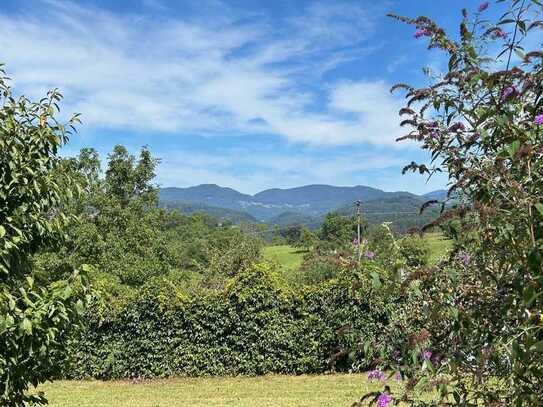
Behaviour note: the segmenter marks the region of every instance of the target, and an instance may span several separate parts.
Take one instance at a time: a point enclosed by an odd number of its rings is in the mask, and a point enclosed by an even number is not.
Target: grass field
[[[290,274],[298,269],[301,265],[303,261],[304,252],[300,249],[287,245],[280,245],[276,246],[268,246],[264,247],[263,254],[265,260],[279,264],[284,274]]]
[[[251,378],[186,378],[150,381],[146,382],[114,381],[107,382],[93,381],[60,381],[43,385],[39,389],[45,391],[51,407],[110,407],[145,407],[208,406],[265,407],[336,406],[347,407],[367,392],[382,389],[382,383],[369,383],[363,375],[278,376],[271,375]]]
[[[439,260],[441,258],[447,255],[452,246],[452,241],[444,237],[441,233],[437,232],[429,233],[424,235],[429,244],[430,248],[430,252],[429,263],[432,265],[436,264]]]

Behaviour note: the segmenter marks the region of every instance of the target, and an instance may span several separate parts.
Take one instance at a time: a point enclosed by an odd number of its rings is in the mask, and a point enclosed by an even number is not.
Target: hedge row
[[[254,375],[270,373],[298,374],[319,373],[331,370],[346,370],[352,367],[353,355],[351,351],[360,340],[375,339],[386,318],[379,310],[371,309],[365,301],[353,297],[350,285],[338,282],[325,284],[295,295],[282,288],[265,266],[259,266],[234,278],[223,292],[184,301],[179,301],[150,292],[141,295],[105,322],[92,322],[69,347],[67,377],[111,379],[118,378],[217,375]],[[363,355],[356,355],[357,363],[365,364]]]

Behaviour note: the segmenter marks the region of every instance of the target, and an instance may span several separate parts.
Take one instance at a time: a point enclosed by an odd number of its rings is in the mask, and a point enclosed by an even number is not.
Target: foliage
[[[405,258],[407,267],[415,267],[426,266],[428,263],[430,252],[430,248],[427,241],[424,237],[413,234],[412,235],[408,235],[399,240],[399,247],[401,255]]]
[[[356,236],[357,230],[357,225],[355,217],[349,217],[343,216],[338,213],[328,213],[325,218],[319,233],[319,238],[328,246],[336,248],[342,248],[350,245]]]
[[[455,41],[426,16],[415,19],[393,16],[417,27],[416,38],[428,38],[430,48],[442,49],[449,59],[448,72],[441,76],[428,72],[433,82],[431,86],[419,89],[403,84],[394,87],[407,89],[407,105],[400,113],[409,117],[402,123],[413,130],[403,138],[418,140],[432,155],[432,166],[413,163],[404,169],[431,175],[444,170],[449,174],[450,194],[457,194],[456,207],[444,213],[441,220],[447,221],[450,233],[456,240],[450,260],[436,268],[414,271],[400,286],[421,297],[422,307],[398,309],[405,314],[404,326],[417,319],[425,328],[419,332],[414,332],[410,341],[405,341],[399,350],[402,357],[395,366],[407,380],[404,400],[416,403],[409,391],[417,386],[429,385],[437,389],[439,396],[434,402],[465,406],[486,405],[539,405],[543,402],[542,379],[543,326],[541,322],[543,275],[542,268],[543,230],[541,126],[543,122],[542,54],[540,50],[525,49],[542,25],[538,18],[543,8],[538,0],[511,0],[497,23],[490,23],[483,15],[490,4],[482,4],[472,19],[464,9],[459,40]],[[501,47],[498,57],[486,57],[487,53]],[[382,337],[395,335],[392,324]],[[395,394],[395,402],[403,398]],[[506,1],[497,1],[495,7]]]
[[[42,394],[29,394],[29,386],[35,386],[60,373],[60,364],[54,361],[61,359],[67,337],[71,331],[79,325],[79,317],[88,299],[84,296],[86,287],[80,274],[70,269],[62,279],[54,279],[45,283],[34,279],[32,275],[31,256],[45,245],[52,247],[58,246],[64,240],[64,230],[71,219],[65,215],[65,208],[76,189],[75,181],[61,171],[61,162],[58,156],[58,149],[66,143],[72,124],[78,120],[74,116],[66,126],[56,121],[56,116],[61,95],[53,90],[38,102],[32,102],[24,97],[15,99],[8,84],[4,71],[0,71],[1,106],[0,111],[0,315],[0,404],[6,406],[21,406],[31,402],[41,404],[47,402]]]
[[[100,319],[95,311],[90,316],[92,323],[70,347],[70,368],[65,375],[74,378],[92,377],[104,379],[134,377],[159,377],[183,375],[251,375],[271,373],[299,374],[306,373],[319,373],[334,369],[344,371],[352,367],[353,358],[349,357],[349,349],[353,348],[359,335],[368,339],[376,337],[380,329],[382,312],[379,308],[370,308],[364,299],[353,296],[349,279],[344,279],[295,292],[287,288],[269,266],[263,264],[254,266],[230,279],[223,290],[201,291],[198,295],[188,296],[179,285],[165,283],[161,286],[154,282],[125,305],[120,312],[113,315],[106,309]],[[365,367],[358,358],[358,367]]]

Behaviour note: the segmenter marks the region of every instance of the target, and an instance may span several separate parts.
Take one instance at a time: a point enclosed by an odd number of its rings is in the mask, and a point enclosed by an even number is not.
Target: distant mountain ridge
[[[406,191],[388,192],[366,186],[336,186],[315,184],[293,188],[281,189],[277,188],[264,190],[253,195],[244,194],[233,189],[213,184],[204,184],[186,188],[169,187],[160,189],[159,197],[161,205],[170,208],[178,208],[187,212],[200,211],[212,214],[220,213],[225,219],[231,216],[237,221],[248,221],[252,219],[271,224],[284,225],[289,222],[316,225],[326,213],[337,210],[345,212],[347,207],[353,209],[353,202],[360,199],[363,203],[363,207],[379,208],[380,214],[374,218],[387,219],[386,213],[390,213],[390,218],[398,219],[398,214],[409,212],[415,217],[415,213],[422,204],[430,199],[439,199],[446,196],[446,191],[441,190],[422,195],[417,195]],[[227,211],[218,211],[219,207]],[[420,223],[422,218],[414,220]],[[370,216],[370,210],[366,216]]]

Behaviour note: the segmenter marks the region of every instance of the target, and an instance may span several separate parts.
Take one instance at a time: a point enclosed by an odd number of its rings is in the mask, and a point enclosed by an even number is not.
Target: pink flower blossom
[[[425,360],[430,360],[432,357],[432,352],[430,351],[424,351],[422,354],[422,358]]]
[[[503,90],[502,97],[502,101],[511,97],[515,97],[518,95],[518,91],[515,86],[508,86]]]
[[[425,28],[423,28],[417,30],[414,35],[415,38],[418,39],[424,36],[431,36],[431,34],[429,30]]]
[[[369,259],[369,260],[373,260],[375,256],[375,253],[372,251],[369,250],[364,253],[365,257]]]
[[[454,132],[463,131],[465,130],[465,126],[463,123],[459,122],[455,123],[449,128],[449,131]]]
[[[368,379],[371,380],[378,380],[383,381],[385,380],[385,376],[384,372],[381,371],[376,369],[377,370],[373,370],[368,373]]]
[[[482,3],[481,3],[478,8],[478,11],[481,12],[485,11],[489,6],[489,2],[487,1]]]
[[[540,114],[536,116],[534,122],[537,125],[542,125],[543,123],[543,114]]]
[[[392,396],[384,393],[381,393],[378,398],[377,401],[377,407],[386,407],[392,402],[393,398]]]
[[[499,28],[493,31],[492,32],[492,37],[493,39],[502,38],[502,39],[506,38],[508,34]]]

